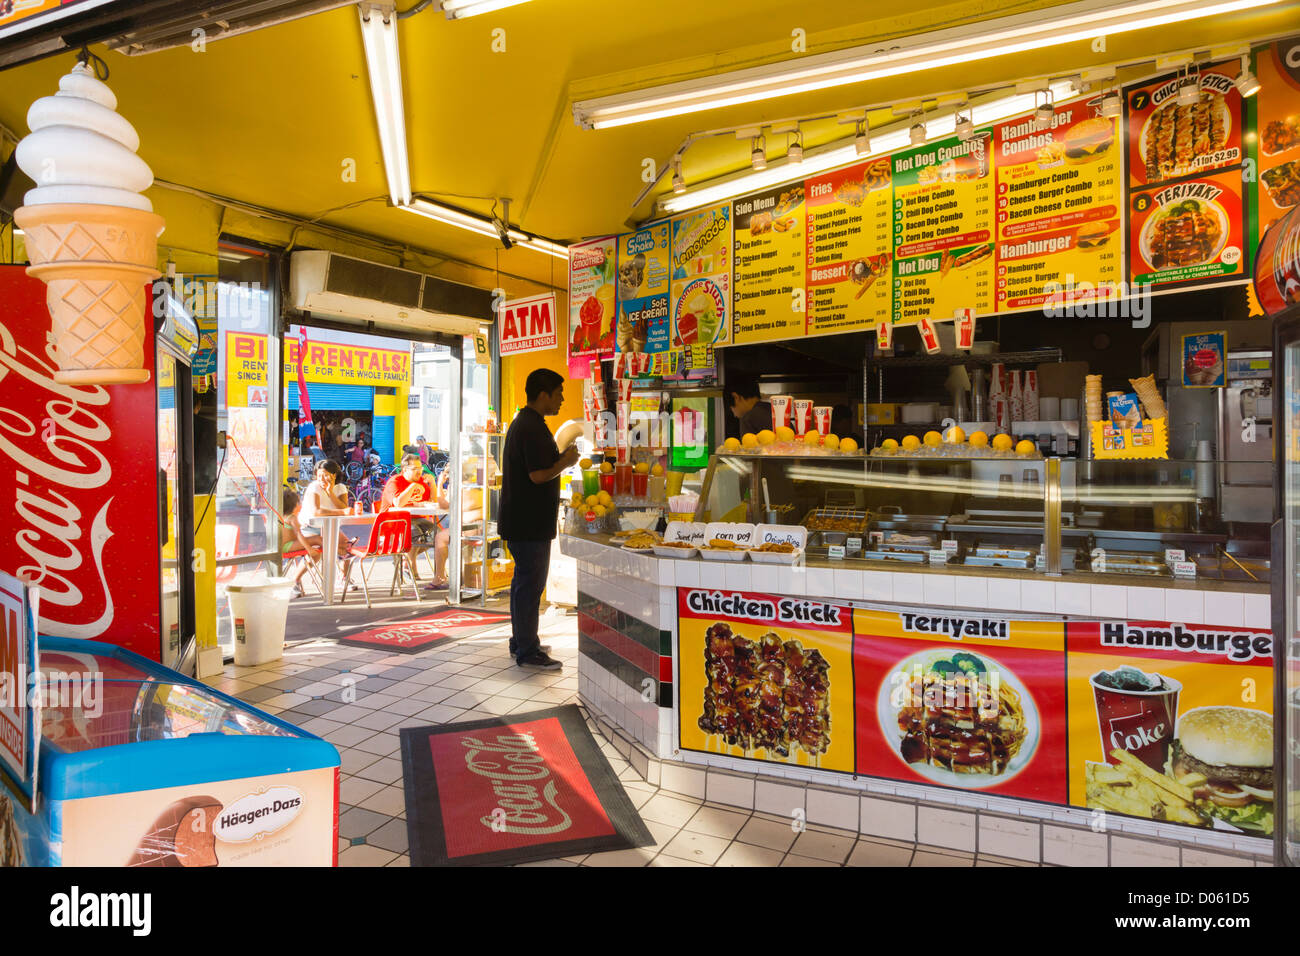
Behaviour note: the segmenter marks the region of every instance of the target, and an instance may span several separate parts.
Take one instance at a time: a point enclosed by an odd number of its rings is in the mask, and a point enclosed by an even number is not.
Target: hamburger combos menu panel
[[[1270,631],[1175,622],[1013,620],[957,609],[874,610],[793,597],[721,589],[679,588],[678,689],[681,749],[1018,798],[1240,834],[1271,837],[1273,824],[1272,637]]]

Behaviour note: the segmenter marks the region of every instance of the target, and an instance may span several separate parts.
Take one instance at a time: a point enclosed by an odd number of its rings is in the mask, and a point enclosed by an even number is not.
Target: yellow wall
[[[525,353],[516,357],[504,356],[501,361],[501,407],[499,411],[503,428],[513,419],[516,409],[526,403],[525,384],[528,374],[535,369],[545,367],[553,370],[565,378],[564,403],[559,413],[546,421],[553,431],[567,420],[581,420],[583,416],[583,379],[569,379],[566,344],[569,340],[568,301],[566,292],[556,289],[558,346],[550,350]],[[508,289],[508,296],[514,297]]]

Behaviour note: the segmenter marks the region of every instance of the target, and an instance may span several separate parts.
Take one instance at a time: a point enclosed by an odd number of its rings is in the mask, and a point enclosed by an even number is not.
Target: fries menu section
[[[890,265],[892,261],[890,176],[888,159],[843,168],[805,182],[807,194],[807,334],[816,335],[871,327],[891,319]]]
[[[1079,622],[1012,620],[953,609],[876,610],[751,592],[682,588],[678,590],[678,691],[681,749],[1045,802],[1230,833],[1271,837],[1273,826],[1272,638],[1269,631],[1150,621]]]

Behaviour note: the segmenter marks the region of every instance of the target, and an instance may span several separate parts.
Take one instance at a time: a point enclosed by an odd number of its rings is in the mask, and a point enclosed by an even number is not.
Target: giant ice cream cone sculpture
[[[140,141],[132,125],[116,112],[116,96],[83,62],[59,80],[59,93],[35,101],[26,117],[31,132],[17,147],[18,164],[37,184],[14,215],[23,232],[31,264],[27,271],[47,284],[47,305],[52,317],[57,366],[54,379],[65,384],[124,384],[148,381],[151,372],[144,365],[144,337],[152,332],[146,285],[157,276],[157,239],[166,224],[141,193],[153,183],[153,172],[136,154]]]

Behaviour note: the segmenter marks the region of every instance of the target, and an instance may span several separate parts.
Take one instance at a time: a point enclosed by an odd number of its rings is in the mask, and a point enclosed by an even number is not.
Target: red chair
[[[289,576],[295,571],[299,563],[304,561],[308,563],[308,570],[307,575],[312,581],[318,592],[323,598],[323,590],[321,576],[321,571],[318,565],[318,559],[313,561],[313,557],[306,549],[299,548],[283,553],[284,564],[284,575]]]
[[[401,571],[406,565],[411,544],[412,530],[410,513],[394,511],[381,514],[375,520],[365,549],[352,548],[352,558],[340,603],[345,602],[347,591],[351,584],[352,571],[360,565],[363,590],[367,606],[371,607],[368,589],[368,571],[364,562],[378,558],[393,558],[396,566],[390,594],[394,593],[401,576]],[[418,603],[422,603],[418,588],[412,579],[413,592]],[[411,578],[415,579],[415,568],[411,567]]]
[[[240,530],[237,525],[225,524],[217,524],[214,533],[215,542],[214,549],[217,560],[234,557],[238,552],[239,534]],[[215,573],[217,582],[223,582],[231,580],[237,575],[239,569],[236,565],[232,564],[227,566],[216,566]]]

